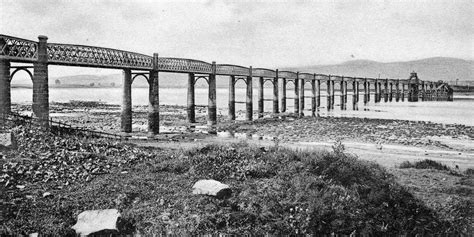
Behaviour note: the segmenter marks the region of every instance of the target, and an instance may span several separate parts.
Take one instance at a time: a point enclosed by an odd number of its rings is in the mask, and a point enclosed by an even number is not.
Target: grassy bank
[[[16,124],[11,129],[18,138],[18,150],[2,152],[1,197],[2,203],[1,232],[23,234],[36,232],[58,235],[73,235],[72,226],[78,213],[92,209],[118,208],[122,212],[121,230],[125,232],[191,234],[215,233],[290,234],[332,234],[414,234],[446,233],[455,234],[468,233],[472,214],[464,210],[472,204],[468,199],[438,208],[414,196],[411,189],[399,184],[396,177],[377,164],[360,160],[353,156],[345,153],[342,144],[335,144],[332,152],[309,152],[289,150],[276,146],[267,148],[251,146],[245,143],[229,145],[210,145],[191,150],[169,150],[146,148],[104,140],[85,139],[77,136],[46,134],[31,130],[24,126]],[[231,186],[233,196],[224,200],[192,194],[191,188],[198,179],[215,179]]]

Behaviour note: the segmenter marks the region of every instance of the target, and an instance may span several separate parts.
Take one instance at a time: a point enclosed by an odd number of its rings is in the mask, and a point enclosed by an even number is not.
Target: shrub
[[[414,163],[412,163],[408,161],[405,161],[400,164],[399,168],[406,168],[425,169],[430,169],[443,170],[450,171],[451,169],[445,165],[444,165],[439,162],[428,159],[426,159],[421,161],[417,161]]]

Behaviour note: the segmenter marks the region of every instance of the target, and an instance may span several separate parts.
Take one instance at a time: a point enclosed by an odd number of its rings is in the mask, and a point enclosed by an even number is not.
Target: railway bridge
[[[263,117],[265,100],[272,101],[272,112],[275,114],[287,112],[287,100],[293,100],[295,113],[303,117],[305,99],[311,99],[311,115],[315,116],[316,111],[321,105],[321,86],[325,83],[328,110],[334,109],[335,101],[335,87],[337,83],[340,89],[340,109],[347,109],[348,84],[352,84],[352,107],[356,110],[363,91],[363,103],[366,104],[373,99],[375,103],[407,100],[411,102],[433,100],[453,100],[453,92],[447,84],[440,85],[434,82],[420,80],[414,71],[408,79],[367,78],[318,74],[314,72],[298,72],[225,64],[210,63],[198,60],[181,58],[161,57],[156,52],[151,56],[117,49],[80,45],[56,43],[49,43],[47,36],[39,36],[37,41],[29,40],[6,35],[0,35],[0,116],[11,112],[11,80],[18,71],[25,71],[30,75],[33,82],[33,115],[44,122],[44,127],[49,126],[49,108],[48,65],[54,65],[119,69],[123,71],[121,118],[121,131],[128,133],[132,132],[132,110],[131,87],[134,79],[139,76],[146,78],[149,88],[148,130],[149,134],[158,134],[160,130],[159,91],[160,72],[188,74],[187,105],[187,120],[191,123],[195,123],[195,85],[198,79],[206,80],[208,87],[207,125],[213,128],[217,124],[216,87],[216,76],[227,76],[229,82],[228,119],[235,120],[235,103],[246,103],[246,120],[253,121],[253,82],[258,84],[257,118]],[[236,101],[235,86],[239,79],[246,83],[246,101]],[[265,99],[264,84],[268,82],[273,88],[272,98]],[[294,86],[294,97],[286,97],[288,83]],[[305,96],[305,89],[310,87],[311,95]],[[20,66],[11,65],[20,63]]]

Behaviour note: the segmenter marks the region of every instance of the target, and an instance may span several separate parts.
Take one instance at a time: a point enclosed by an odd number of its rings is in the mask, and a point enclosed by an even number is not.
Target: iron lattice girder
[[[33,41],[4,35],[0,35],[0,55],[1,57],[14,62],[33,62],[37,61],[38,55],[37,56],[38,48],[38,42]]]
[[[79,45],[51,43],[47,43],[47,48],[48,64],[57,65],[82,66],[93,67],[144,70],[153,70],[153,57],[147,55],[126,51],[109,48]],[[290,71],[279,71],[278,73],[274,70],[263,68],[256,68],[252,69],[238,65],[222,64],[215,65],[213,69],[213,64],[198,60],[181,58],[158,57],[156,69],[163,72],[194,73],[241,76],[247,76],[271,78],[279,77],[291,80],[299,78],[307,80],[314,79],[321,81],[327,81],[330,76],[331,80],[340,81],[342,76],[336,76],[306,73],[298,73]],[[7,60],[13,62],[22,62],[33,63],[38,60],[38,42],[11,36],[4,35],[0,34],[0,59]],[[387,79],[362,78],[344,77],[344,81],[361,81],[382,82]],[[397,80],[401,84],[405,84],[410,82],[409,78],[404,80]],[[396,83],[396,79],[388,79]],[[424,83],[418,79],[417,83]]]

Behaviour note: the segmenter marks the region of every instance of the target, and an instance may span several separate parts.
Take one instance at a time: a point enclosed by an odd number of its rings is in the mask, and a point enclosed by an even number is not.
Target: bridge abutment
[[[0,117],[11,112],[11,87],[10,68],[10,62],[6,60],[0,60]]]

